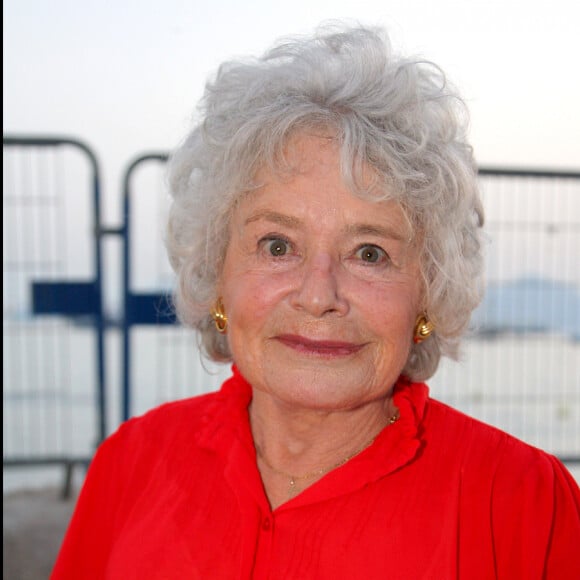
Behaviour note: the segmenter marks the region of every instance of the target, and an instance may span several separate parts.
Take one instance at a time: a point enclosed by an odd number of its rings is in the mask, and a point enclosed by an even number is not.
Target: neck
[[[267,494],[273,508],[299,493],[329,472],[345,463],[370,445],[385,426],[392,422],[397,412],[391,397],[375,401],[354,409],[327,411],[296,408],[256,390],[250,408],[250,421],[254,440],[258,455],[258,464]]]

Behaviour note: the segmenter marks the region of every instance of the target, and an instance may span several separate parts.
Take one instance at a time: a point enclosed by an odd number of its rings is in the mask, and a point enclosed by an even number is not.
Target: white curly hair
[[[466,139],[468,116],[463,102],[436,64],[395,54],[383,29],[335,24],[319,27],[313,36],[286,38],[260,57],[223,63],[206,89],[200,107],[201,120],[170,157],[168,178],[173,199],[166,241],[170,260],[179,278],[174,301],[181,321],[199,330],[205,354],[215,361],[232,360],[226,337],[216,331],[209,314],[228,243],[229,219],[240,196],[256,187],[254,176],[264,166],[285,171],[283,149],[292,135],[313,129],[330,131],[338,141],[343,177],[355,195],[368,195],[368,187],[362,187],[362,166],[372,167],[375,178],[373,192],[380,188],[386,198],[397,199],[421,239],[421,268],[424,286],[424,308],[437,330],[428,340],[412,346],[403,374],[414,380],[424,380],[434,373],[442,355],[457,359],[459,342],[482,295],[482,242],[483,210],[478,191],[477,172],[472,150]]]

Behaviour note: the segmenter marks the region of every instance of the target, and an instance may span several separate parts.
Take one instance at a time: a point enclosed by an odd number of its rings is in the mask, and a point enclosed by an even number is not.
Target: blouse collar
[[[399,418],[395,423],[389,424],[379,433],[373,444],[342,466],[328,473],[317,482],[292,499],[278,508],[278,510],[309,504],[350,493],[362,487],[389,475],[413,461],[420,451],[422,443],[422,424],[426,409],[429,394],[428,387],[423,383],[414,383],[402,377],[396,383],[393,393],[394,404],[399,410]],[[232,458],[232,449],[244,450],[245,460],[250,460],[253,470],[257,472],[255,457],[255,450],[249,422],[248,407],[252,398],[252,389],[234,364],[232,377],[224,383],[219,394],[216,408],[212,418],[208,418],[208,428],[212,422],[214,428],[209,430],[216,436],[221,433],[214,441],[221,440],[227,445],[229,461],[233,461],[240,466],[238,458]],[[233,435],[242,447],[231,445]],[[247,470],[249,464],[244,462]]]

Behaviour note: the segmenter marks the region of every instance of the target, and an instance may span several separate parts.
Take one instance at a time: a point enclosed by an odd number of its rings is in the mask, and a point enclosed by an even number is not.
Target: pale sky
[[[62,134],[83,140],[96,151],[102,166],[105,198],[104,216],[117,220],[122,174],[129,161],[142,152],[172,149],[184,136],[208,75],[226,58],[261,53],[282,35],[309,32],[323,20],[342,18],[386,26],[396,49],[432,60],[441,66],[466,99],[471,112],[471,140],[480,164],[580,169],[580,76],[579,72],[580,36],[576,29],[580,14],[577,0],[293,0],[281,3],[270,0],[205,0],[5,0],[4,9],[4,133]]]

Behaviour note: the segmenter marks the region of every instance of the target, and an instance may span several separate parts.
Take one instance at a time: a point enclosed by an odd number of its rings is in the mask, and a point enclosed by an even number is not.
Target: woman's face
[[[418,251],[412,240],[410,227],[399,205],[393,201],[367,201],[354,196],[341,180],[337,145],[330,139],[303,135],[294,139],[287,150],[288,159],[297,171],[286,180],[267,170],[257,174],[261,187],[246,196],[237,206],[231,222],[230,238],[219,288],[228,318],[228,337],[235,364],[253,387],[287,404],[319,410],[350,409],[388,396],[407,359],[421,299]]]

